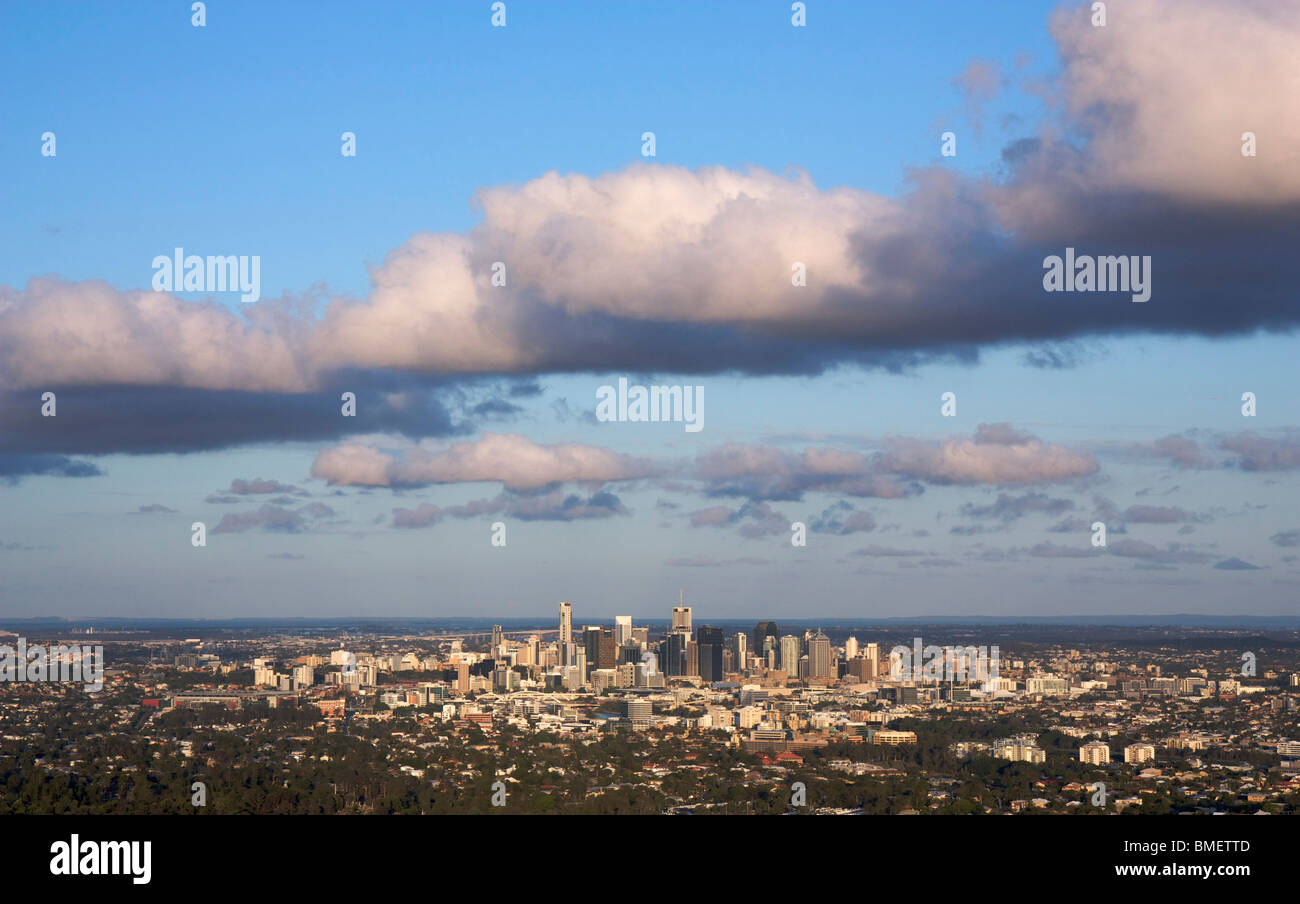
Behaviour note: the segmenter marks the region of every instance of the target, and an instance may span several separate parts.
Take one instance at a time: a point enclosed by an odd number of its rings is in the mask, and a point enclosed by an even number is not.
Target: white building
[[[1079,747],[1079,762],[1096,765],[1109,764],[1110,760],[1110,749],[1109,745],[1099,741],[1093,741]]]
[[[1124,762],[1131,764],[1139,764],[1147,762],[1154,762],[1156,749],[1154,745],[1147,743],[1136,743],[1124,747]]]

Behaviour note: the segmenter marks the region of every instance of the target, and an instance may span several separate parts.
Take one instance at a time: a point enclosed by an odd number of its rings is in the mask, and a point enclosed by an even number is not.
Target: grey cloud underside
[[[280,441],[328,441],[359,433],[394,433],[420,437],[442,437],[469,434],[473,426],[451,411],[434,390],[416,391],[412,404],[400,407],[384,397],[388,390],[369,382],[358,380],[327,391],[306,394],[223,391],[178,388],[102,387],[57,388],[57,416],[46,418],[40,414],[40,392],[0,392],[0,474],[60,473],[52,455],[100,455],[114,453],[185,453]],[[342,417],[340,396],[345,390],[357,393],[357,416]],[[43,464],[49,470],[32,470]]]

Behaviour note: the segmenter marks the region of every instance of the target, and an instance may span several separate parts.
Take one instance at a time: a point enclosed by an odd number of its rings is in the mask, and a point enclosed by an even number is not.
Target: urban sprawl
[[[561,602],[555,626],[456,632],[205,631],[193,638],[147,630],[90,628],[24,640],[29,648],[71,641],[104,646],[102,688],[51,679],[0,687],[0,813],[644,813],[975,814],[1296,813],[1300,803],[1300,632],[1237,629],[1057,627],[1027,630],[976,625],[917,628],[781,628],[771,620],[745,627],[695,624],[691,606],[673,605],[669,622],[637,625],[629,615],[578,628],[572,603]]]

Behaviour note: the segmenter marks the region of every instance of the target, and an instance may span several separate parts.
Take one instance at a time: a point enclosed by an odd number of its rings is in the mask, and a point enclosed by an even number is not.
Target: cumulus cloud
[[[312,466],[312,475],[333,485],[392,486],[474,482],[499,482],[510,489],[535,489],[558,483],[577,482],[601,483],[651,476],[659,470],[652,463],[600,447],[573,443],[539,444],[517,434],[485,433],[480,439],[429,449],[418,445],[395,453],[352,442],[320,451]]]
[[[1244,432],[1220,438],[1219,444],[1222,448],[1239,456],[1236,462],[1242,469],[1249,471],[1291,470],[1300,467],[1300,436],[1292,435],[1277,437],[1267,437],[1251,432]]]
[[[973,439],[955,439],[936,444],[908,438],[893,438],[888,441],[880,463],[883,470],[939,483],[1012,485],[1052,482],[1095,474],[1099,465],[1092,455],[1041,441],[1013,430],[1006,424],[981,425]]]
[[[482,221],[465,234],[417,234],[373,268],[367,296],[268,300],[232,311],[216,303],[43,277],[0,293],[0,455],[219,448],[273,439],[338,439],[346,429],[439,438],[467,432],[445,405],[390,400],[467,377],[605,371],[816,374],[842,364],[898,369],[937,359],[975,361],[982,348],[1009,343],[1058,343],[1133,332],[1214,336],[1296,328],[1300,318],[1291,287],[1300,282],[1300,170],[1294,162],[1300,127],[1291,105],[1300,88],[1300,8],[1291,0],[1152,0],[1124,6],[1122,22],[1099,30],[1077,4],[1056,13],[1050,26],[1063,62],[1043,127],[1005,147],[998,177],[964,175],[939,165],[911,170],[909,194],[895,199],[848,187],[818,187],[807,174],[643,164],[596,176],[555,173],[479,192]],[[1063,304],[1042,292],[1042,260],[1069,244],[1088,254],[1151,254],[1156,270],[1152,303],[1134,307],[1125,296],[1098,296],[1086,304]],[[949,481],[1010,483],[1028,444],[976,442],[934,452],[907,445],[892,452],[901,464]],[[61,388],[90,415],[57,434],[39,429],[24,392]],[[1248,470],[1297,466],[1294,449],[1235,449]],[[997,81],[990,67],[979,62],[958,80],[970,99],[987,99]],[[338,393],[360,386],[385,394],[360,406],[352,425],[338,416]],[[476,401],[466,413],[491,418],[513,415],[512,402],[499,398]],[[1259,155],[1242,157],[1239,137],[1246,128],[1257,132]],[[491,263],[500,260],[510,268],[508,287],[490,286]],[[1087,473],[1086,462],[1061,459],[1047,472]],[[795,260],[807,266],[808,285],[790,285]],[[863,495],[887,495],[893,485],[862,487]]]

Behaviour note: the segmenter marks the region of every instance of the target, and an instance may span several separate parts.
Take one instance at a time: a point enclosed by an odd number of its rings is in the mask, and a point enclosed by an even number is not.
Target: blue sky
[[[561,598],[590,614],[662,615],[682,587],[701,621],[716,617],[1293,612],[1299,584],[1294,317],[1272,296],[1296,268],[1234,227],[1243,205],[1283,247],[1296,229],[1297,180],[1261,153],[1262,189],[1188,153],[1185,173],[1137,140],[1153,131],[1200,141],[1178,113],[1139,104],[1132,133],[1086,113],[1112,100],[1086,73],[1090,54],[1130,54],[1120,38],[1160,26],[1162,9],[1086,32],[1076,3],[809,3],[807,28],[791,28],[789,3],[531,3],[507,2],[508,27],[491,28],[489,4],[208,4],[206,27],[192,28],[185,4],[44,4],[0,9],[0,120],[0,288],[0,352],[0,413],[36,406],[47,387],[70,401],[37,439],[17,428],[0,458],[55,453],[93,464],[97,477],[13,466],[0,486],[0,614],[223,616],[266,614],[519,615],[550,613]],[[668,171],[667,214],[706,193],[701,167],[809,178],[815,190],[785,199],[796,242],[836,216],[836,189],[935,240],[941,260],[981,261],[1065,244],[1155,257],[1153,302],[1078,313],[1091,299],[1038,292],[1041,269],[1009,266],[938,301],[920,263],[911,303],[934,312],[880,328],[858,311],[813,344],[814,364],[757,366],[721,347],[682,370],[663,369],[637,333],[588,368],[582,320],[515,338],[504,373],[447,325],[410,360],[383,351],[431,322],[402,299],[410,321],[356,320],[374,345],[352,356],[346,336],[321,355],[340,365],[311,387],[159,363],[143,382],[128,359],[170,360],[142,309],[90,341],[41,316],[53,303],[28,283],[49,276],[76,305],[102,279],[114,298],[85,300],[87,315],[151,289],[153,256],[172,252],[260,255],[263,301],[243,306],[232,294],[177,293],[186,306],[212,305],[233,322],[314,303],[298,323],[321,323],[330,300],[364,315],[387,257],[422,233],[469,237],[470,243],[553,261],[552,232],[526,233],[532,202],[580,223],[579,182],[539,202],[529,188],[548,173],[599,180],[604,195],[638,198],[646,166]],[[389,391],[450,411],[456,430],[277,432],[274,407],[255,442],[111,442],[81,414],[176,389],[192,413],[220,397],[223,417],[237,418],[243,392],[288,394],[286,413],[334,400],[351,366],[366,373],[361,405]],[[616,477],[528,485],[460,477],[381,486],[319,465],[327,447],[418,448],[435,457],[491,433],[518,436],[518,454],[565,443],[655,463]],[[733,492],[691,463],[728,444],[797,455],[807,446],[861,454],[907,494]],[[511,317],[551,303],[576,318],[595,309],[709,347],[712,323],[760,331],[765,355],[795,345],[804,321],[784,300],[773,335],[736,299],[709,317],[657,314],[655,293],[605,303],[595,276],[591,293],[512,297]],[[679,424],[592,423],[596,389],[620,377],[705,386],[705,430],[686,434]],[[915,458],[975,436],[981,424],[1008,424],[1023,438],[974,450],[1085,462],[1040,478],[957,476]],[[656,256],[576,226],[553,240],[581,255],[585,235],[615,268],[629,258],[610,295],[691,248]],[[1268,80],[1270,59],[1245,57],[1256,22],[1228,35],[1194,2],[1189,34]],[[807,547],[791,547],[788,522],[812,523],[839,504],[870,515],[871,530],[810,534]],[[547,491],[586,502],[611,492],[618,506],[586,516],[511,517]],[[394,510],[462,504],[503,499],[493,515],[440,515],[425,527],[398,528]],[[856,210],[850,245],[879,268],[900,257]],[[1090,547],[1088,531],[1055,526],[1106,519],[1115,551],[1086,558],[1053,551]],[[195,550],[189,527],[269,507],[290,516],[228,524]],[[1135,62],[1129,78],[1157,97],[1171,73]],[[869,268],[853,304],[893,311]],[[754,246],[785,241],[777,215],[756,218]],[[229,493],[233,480],[274,480],[296,492]],[[971,336],[924,325],[973,309]],[[454,293],[432,263],[413,294]],[[1171,435],[1196,444],[1194,465],[1156,444]],[[1060,47],[1102,37],[1115,43],[1063,61]],[[1205,251],[1223,254],[1220,285],[1203,286]],[[1272,118],[1265,87],[1254,128],[1296,129]],[[725,244],[751,222],[737,216],[711,234]],[[725,506],[735,518],[719,527],[692,517]],[[1017,324],[1039,318],[1045,340],[1028,343]],[[958,156],[939,156],[940,132],[957,132]],[[340,132],[356,132],[357,156],[340,156]],[[957,393],[957,417],[940,417],[941,393]],[[839,317],[840,296],[817,296],[816,309]],[[507,546],[489,545],[490,523],[507,523]],[[1241,392],[1258,395],[1258,416],[1242,418]],[[642,131],[656,132],[657,156],[641,157]],[[1067,189],[1038,158],[1079,176]],[[682,285],[717,285],[683,264]],[[57,157],[40,155],[44,131],[57,133]],[[1046,352],[1064,357],[1064,366],[1033,366]],[[1037,198],[1060,190],[1042,221]],[[1129,198],[1154,211],[1144,223]],[[880,355],[915,355],[902,367]]]

